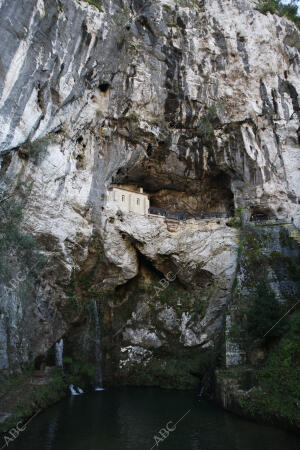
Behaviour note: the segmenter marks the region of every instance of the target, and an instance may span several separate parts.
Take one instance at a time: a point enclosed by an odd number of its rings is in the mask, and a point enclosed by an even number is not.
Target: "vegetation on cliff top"
[[[83,0],[86,2],[91,5],[96,7],[100,12],[103,12],[102,5],[102,0]]]
[[[281,0],[260,0],[259,4],[257,9],[261,12],[265,14],[269,12],[273,14],[276,14],[282,17],[283,16],[294,22],[300,30],[300,17],[298,14],[298,5],[297,7],[298,0],[291,0],[288,4],[284,4]]]

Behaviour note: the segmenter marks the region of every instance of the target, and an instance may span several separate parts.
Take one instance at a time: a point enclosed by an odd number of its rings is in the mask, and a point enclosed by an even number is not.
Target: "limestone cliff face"
[[[106,260],[93,281],[102,284],[106,292],[105,297],[100,294],[104,331],[104,355],[111,355],[113,349],[113,362],[106,359],[104,366],[111,379],[128,383],[148,383],[189,387],[199,384],[198,375],[204,376],[199,357],[205,354],[209,360],[220,335],[224,311],[229,299],[236,266],[236,245],[237,230],[226,226],[227,219],[197,221],[193,219],[175,226],[162,218],[138,216],[131,213],[121,213],[113,203],[108,203],[104,209],[102,219],[102,241]],[[117,284],[123,287],[112,294],[111,288]],[[186,367],[173,367],[177,360]],[[194,371],[195,378],[191,377],[190,371]],[[184,375],[192,378],[184,381]]]
[[[0,4],[1,38],[0,81],[0,125],[1,173],[6,191],[18,197],[19,181],[29,186],[22,228],[43,244],[47,264],[37,279],[26,306],[20,295],[2,288],[0,312],[1,369],[9,371],[46,353],[61,336],[67,336],[74,347],[80,343],[86,324],[85,305],[96,296],[102,306],[107,340],[137,312],[137,303],[145,301],[143,295],[127,305],[122,321],[117,317],[125,304],[118,309],[108,306],[116,294],[120,303],[134,291],[135,284],[153,286],[155,277],[183,268],[175,281],[180,292],[197,293],[201,312],[186,305],[177,311],[171,299],[157,304],[158,324],[151,316],[122,328],[113,351],[107,346],[107,358],[112,351],[120,372],[134,361],[139,363],[143,354],[147,362],[156,348],[182,348],[212,347],[220,332],[223,310],[229,297],[234,277],[236,254],[236,232],[222,221],[190,223],[172,232],[162,220],[120,214],[106,203],[106,191],[112,182],[142,185],[150,195],[151,204],[175,211],[229,211],[242,206],[248,215],[257,212],[290,216],[300,225],[299,90],[299,33],[291,22],[275,15],[263,15],[255,9],[255,0],[195,1],[188,0],[121,3],[106,1],[98,8],[84,1],[68,0],[1,0]],[[77,315],[70,306],[70,298],[82,306]],[[161,350],[160,361],[165,361]]]

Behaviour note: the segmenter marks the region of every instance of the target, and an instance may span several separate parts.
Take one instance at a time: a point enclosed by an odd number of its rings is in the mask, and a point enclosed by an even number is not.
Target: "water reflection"
[[[196,394],[190,392],[172,391],[150,388],[123,388],[109,390],[68,398],[36,417],[29,425],[27,430],[10,446],[11,450],[149,450],[155,443],[154,437],[171,420],[174,424],[191,408],[190,413],[183,418],[165,440],[159,444],[158,450],[299,450],[300,439],[294,435],[271,427],[261,426],[241,419],[219,408],[215,404],[198,399]]]

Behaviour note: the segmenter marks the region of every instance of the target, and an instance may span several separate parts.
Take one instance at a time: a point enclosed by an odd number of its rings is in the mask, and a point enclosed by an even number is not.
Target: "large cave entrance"
[[[121,185],[132,185],[141,186],[149,196],[150,206],[156,208],[176,213],[188,213],[190,214],[202,212],[212,213],[213,212],[224,213],[231,215],[234,209],[234,197],[230,185],[230,177],[223,172],[218,172],[213,175],[205,177],[200,181],[196,179],[192,180],[171,176],[166,180],[164,176],[159,180],[159,177],[151,178],[151,174],[144,173],[142,177],[137,170],[135,173],[119,173],[114,181]]]
[[[221,173],[214,177],[204,179],[201,184],[197,184],[194,189],[191,187],[186,190],[170,189],[163,188],[151,193],[150,194],[150,206],[160,208],[164,208],[169,211],[176,212],[186,212],[190,213],[205,212],[224,212],[228,213],[232,211],[234,206],[233,199],[233,195],[230,188],[230,179],[226,174]]]
[[[219,166],[212,149],[204,148],[199,139],[192,136],[186,138],[183,145],[181,141],[169,136],[160,141],[149,144],[143,155],[136,155],[123,167],[117,173],[113,179],[113,183],[120,185],[134,185],[142,187],[149,196],[150,207],[162,208],[170,212],[178,213],[221,212],[230,215],[234,209],[234,197],[231,187],[231,174],[225,171],[223,167]],[[183,133],[188,134],[188,130]]]

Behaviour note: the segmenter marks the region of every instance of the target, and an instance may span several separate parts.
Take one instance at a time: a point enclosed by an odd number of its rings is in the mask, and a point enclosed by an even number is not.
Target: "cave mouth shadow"
[[[201,180],[193,179],[188,179],[171,175],[166,179],[164,175],[152,175],[142,168],[132,171],[128,171],[120,170],[113,181],[114,184],[129,185],[143,188],[144,192],[149,195],[150,207],[161,208],[174,213],[219,212],[232,214],[234,210],[234,196],[231,187],[231,179],[229,175],[222,171],[216,171],[203,177]]]
[[[274,211],[273,212],[271,208],[268,207],[257,206],[253,207],[252,207],[250,211],[250,220],[253,221],[263,221],[275,216]]]

